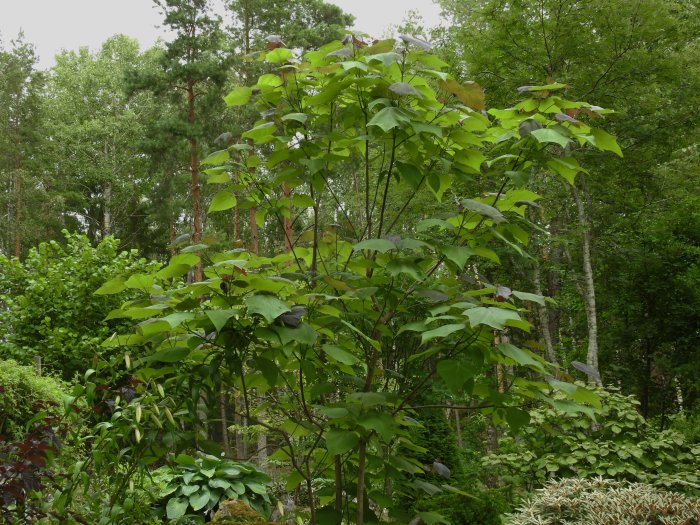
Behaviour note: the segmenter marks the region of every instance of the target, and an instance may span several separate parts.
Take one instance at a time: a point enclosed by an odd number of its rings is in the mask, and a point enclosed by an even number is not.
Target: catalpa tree
[[[156,392],[197,388],[179,407],[192,426],[187,429],[143,416],[135,425],[154,459],[178,447],[192,446],[185,435],[201,421],[196,405],[202,390],[218,393],[222,382],[245,400],[238,408],[249,420],[265,427],[275,444],[273,457],[290,465],[287,488],[307,491],[309,523],[367,523],[385,519],[406,523],[414,518],[404,501],[418,493],[457,489],[428,482],[417,456],[424,451],[413,443],[422,394],[435,386],[472,399],[472,405],[516,430],[530,419],[523,407],[540,400],[564,411],[592,413],[598,398],[584,387],[565,382],[556,368],[535,352],[510,343],[529,330],[526,303],[545,301],[541,296],[490,284],[480,269],[497,263],[504,250],[524,258],[530,224],[526,212],[539,198],[526,188],[530,179],[548,170],[570,181],[582,170],[575,156],[581,148],[617,149],[614,138],[589,123],[604,110],[564,99],[565,84],[522,87],[520,102],[510,109],[485,111],[484,93],[476,83],[456,81],[424,41],[406,35],[399,41],[385,40],[366,45],[361,37],[350,37],[299,57],[281,46],[259,56],[271,69],[252,86],[237,87],[225,98],[229,106],[256,105],[262,118],[228,149],[215,152],[202,162],[208,183],[222,186],[209,205],[210,213],[255,205],[259,225],[284,234],[287,250],[260,255],[242,248],[219,251],[204,243],[186,247],[157,273],[115,277],[99,293],[112,293],[127,287],[143,289],[143,298],[127,303],[109,315],[139,320],[133,333],[113,336],[106,346],[141,345],[143,357],[133,360],[133,373],[140,381],[135,399],[146,413],[157,413],[148,403],[165,403]],[[186,284],[180,278],[201,262],[205,280]],[[440,522],[441,516],[426,511],[419,516],[428,523]],[[407,212],[419,207],[423,218],[415,222]]]

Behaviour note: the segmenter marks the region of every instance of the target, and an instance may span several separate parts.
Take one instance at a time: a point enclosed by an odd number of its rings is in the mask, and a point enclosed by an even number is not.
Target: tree
[[[165,25],[175,34],[175,38],[167,44],[160,61],[160,69],[157,74],[138,76],[132,79],[136,87],[171,96],[175,108],[179,108],[178,120],[169,123],[171,133],[186,140],[189,146],[189,163],[192,212],[192,239],[197,245],[202,239],[202,213],[200,209],[200,182],[199,165],[201,142],[204,137],[211,136],[211,117],[217,113],[217,106],[221,105],[222,87],[226,80],[226,63],[228,56],[223,47],[223,34],[220,28],[220,19],[212,15],[209,0],[153,0],[162,11]],[[195,280],[202,280],[201,266],[195,267]]]
[[[527,413],[512,404],[540,398],[566,410],[592,412],[573,400],[597,403],[586,389],[550,378],[548,387],[509,366],[520,364],[535,376],[550,374],[550,365],[530,351],[495,338],[507,328],[528,330],[524,304],[542,297],[490,286],[476,268],[483,262],[500,260],[492,248],[501,244],[522,255],[526,209],[537,196],[518,187],[513,171],[530,171],[532,164],[556,159],[576,169],[578,162],[555,144],[575,140],[593,145],[598,128],[559,123],[544,111],[553,105],[598,111],[587,104],[564,101],[551,86],[534,87],[513,111],[490,110],[496,122],[483,115],[483,93],[476,83],[461,84],[441,70],[447,65],[426,51],[427,43],[407,36],[401,46],[390,40],[363,47],[337,41],[310,53],[290,69],[291,50],[280,47],[261,56],[279,71],[262,75],[253,87],[236,87],[226,98],[230,106],[241,107],[254,96],[263,118],[241,136],[269,149],[269,155],[257,155],[255,176],[247,180],[265,215],[279,224],[292,204],[275,190],[283,180],[294,189],[296,206],[309,217],[309,230],[285,253],[260,254],[240,249],[208,254],[205,280],[154,294],[165,281],[183,275],[202,260],[191,252],[205,249],[200,245],[185,247],[163,270],[142,279],[144,299],[126,303],[110,316],[140,319],[147,311],[159,313],[141,322],[133,333],[116,334],[110,344],[143,344],[150,354],[133,372],[151,390],[155,383],[190,385],[193,393],[186,395],[191,423],[200,419],[195,402],[220,379],[231,378],[245,401],[238,413],[269,430],[280,445],[271,458],[287,461],[292,469],[287,487],[302,486],[308,498],[310,523],[365,523],[376,519],[369,503],[388,510],[392,518],[407,523],[412,517],[404,502],[419,493],[444,490],[426,481],[412,441],[416,400],[435,384],[472,398],[475,406],[516,428],[527,422]],[[252,166],[238,161],[234,144],[206,161],[220,166],[211,182],[222,185],[213,202],[232,204],[237,175]],[[447,212],[429,217],[414,227],[400,224],[416,194],[429,193]],[[360,174],[362,211],[350,216],[336,190],[346,173],[354,169]],[[465,181],[478,174],[486,177],[494,192],[471,200],[457,192],[470,188]],[[160,443],[161,428],[144,421],[136,424],[146,442]],[[520,134],[516,131],[527,118],[537,119],[545,133]],[[262,407],[272,422],[257,417],[250,398],[262,395]],[[556,403],[546,394],[550,386],[575,399]],[[502,365],[502,379],[508,390],[493,381],[492,365]],[[331,488],[320,494],[313,489],[314,480],[324,480]],[[121,277],[104,285],[104,292],[120,289]],[[336,228],[325,222],[334,213],[344,221]],[[527,114],[517,111],[523,105],[534,108]],[[321,206],[334,207],[323,215]]]
[[[23,237],[23,233],[32,240],[37,240],[37,233],[26,224],[34,222],[31,217],[27,220],[24,215],[32,194],[41,193],[36,191],[32,182],[36,180],[36,174],[32,172],[32,159],[38,142],[37,129],[39,122],[39,99],[43,85],[43,76],[35,70],[37,60],[33,46],[24,40],[24,36],[21,32],[12,43],[11,51],[0,50],[0,151],[3,157],[0,163],[0,172],[3,176],[7,200],[4,207],[7,211],[7,225],[12,227],[5,229],[0,237],[0,253],[11,253],[10,240],[12,238],[12,252],[18,258],[26,252],[27,241]]]
[[[254,49],[263,49],[268,36],[279,36],[286,47],[299,49],[305,51],[319,47],[332,40],[341,38],[345,29],[353,24],[354,17],[344,12],[337,6],[321,0],[304,0],[297,2],[289,2],[282,0],[232,0],[226,5],[233,15],[233,37],[237,45],[247,54]]]
[[[137,218],[143,215],[143,200],[149,195],[153,182],[141,146],[141,138],[146,128],[144,121],[151,113],[151,102],[144,97],[129,100],[125,87],[124,76],[143,60],[136,41],[124,36],[115,36],[105,42],[98,53],[92,55],[85,47],[77,52],[67,51],[58,55],[43,102],[45,118],[46,144],[38,158],[44,175],[53,192],[61,196],[63,201],[61,206],[65,224],[72,230],[85,231],[92,241],[96,242],[110,235],[119,235],[129,246],[140,246],[141,231],[144,226]]]

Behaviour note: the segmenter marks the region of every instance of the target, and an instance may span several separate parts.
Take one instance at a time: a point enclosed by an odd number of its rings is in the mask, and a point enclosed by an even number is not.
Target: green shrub
[[[508,509],[504,498],[497,490],[484,490],[473,487],[463,487],[463,491],[469,495],[465,495],[454,492],[444,491],[427,498],[419,500],[415,507],[416,512],[434,512],[439,514],[449,521],[451,525],[501,525],[501,515]]]
[[[86,236],[64,232],[66,245],[51,241],[31,250],[23,262],[0,255],[0,358],[12,358],[23,364],[30,364],[35,356],[41,356],[46,368],[61,374],[63,378],[68,380],[90,368],[94,357],[101,350],[100,343],[118,328],[118,320],[111,327],[104,320],[108,313],[119,306],[124,299],[123,295],[94,295],[105,281],[117,275],[126,275],[139,271],[154,270],[158,265],[139,258],[135,250],[119,253],[117,240],[107,237],[94,248]]]
[[[691,494],[697,493],[700,489],[697,466],[700,461],[700,447],[686,442],[683,435],[673,430],[658,431],[636,411],[638,403],[632,396],[624,396],[614,389],[599,389],[595,391],[600,397],[602,406],[595,422],[575,414],[563,413],[548,407],[539,408],[530,412],[531,420],[516,438],[508,436],[500,439],[500,453],[484,457],[485,467],[499,469],[503,480],[530,489],[541,486],[552,477],[584,477],[603,476],[615,479],[649,483]]]
[[[544,488],[537,491],[534,498],[522,504],[517,512],[508,517],[506,524],[511,525],[559,525],[565,523],[569,525],[697,525],[700,521],[700,499],[688,497],[677,493],[667,492],[647,484],[625,482],[597,478],[593,479],[568,479],[549,482]]]
[[[68,389],[66,384],[59,380],[49,376],[38,376],[33,366],[22,366],[13,360],[0,360],[0,435],[5,435],[8,440],[21,439],[25,432],[26,423],[35,415],[37,403],[43,403],[47,411],[56,415],[62,412],[62,405],[64,397],[68,395]]]

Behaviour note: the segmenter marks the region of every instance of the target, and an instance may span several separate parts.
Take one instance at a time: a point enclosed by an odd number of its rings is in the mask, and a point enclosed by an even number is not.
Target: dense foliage
[[[116,274],[128,274],[139,269],[155,268],[159,265],[138,257],[137,251],[126,252],[118,250],[119,242],[110,237],[93,247],[87,237],[65,231],[64,244],[54,241],[43,243],[31,250],[24,261],[0,255],[0,357],[15,359],[22,364],[33,364],[35,355],[41,358],[43,367],[68,379],[90,367],[102,342],[115,327],[104,322],[106,315],[121,302],[118,297],[95,298],[94,294],[107,279]]]
[[[698,480],[700,221],[698,6],[695,0],[585,1],[438,0],[448,24],[431,30],[413,12],[396,38],[377,39],[347,28],[354,18],[322,0],[155,0],[172,38],[145,51],[125,35],[112,37],[97,51],[63,51],[50,71],[37,71],[33,46],[21,35],[0,47],[0,502],[0,523],[162,524],[166,523],[429,524],[496,524],[520,503],[511,523],[696,522]]]
[[[631,396],[624,396],[612,389],[597,389],[602,406],[596,415],[596,421],[586,420],[557,412],[549,408],[539,408],[530,412],[530,423],[524,427],[521,436],[502,438],[500,453],[484,457],[484,464],[490,467],[503,467],[518,485],[534,488],[543,484],[550,478],[569,477],[585,478],[595,476],[646,483],[697,494],[700,490],[697,466],[700,461],[700,447],[685,440],[683,435],[673,430],[660,431],[644,419],[638,412],[639,402]]]

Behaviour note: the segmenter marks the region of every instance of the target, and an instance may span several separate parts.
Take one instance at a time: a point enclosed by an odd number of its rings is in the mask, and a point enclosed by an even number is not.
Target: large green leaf
[[[443,360],[437,363],[437,373],[451,391],[456,393],[460,391],[466,381],[475,376],[477,372],[473,364],[468,363],[458,360]]]
[[[199,491],[189,496],[189,503],[194,511],[198,511],[207,505],[209,501],[210,497],[210,493],[209,489],[205,486],[200,486]]]
[[[230,191],[225,190],[217,193],[214,197],[209,207],[208,212],[223,211],[232,208],[236,205],[237,201],[236,196]]]
[[[468,259],[476,253],[473,250],[467,247],[461,246],[445,246],[440,248],[440,250],[448,259],[456,264],[460,269],[464,268]]]
[[[359,425],[368,430],[372,430],[376,432],[386,441],[390,441],[395,435],[394,421],[392,417],[385,413],[379,413],[375,412],[362,417],[358,421]]]
[[[602,150],[607,151],[612,151],[622,158],[623,154],[619,146],[614,136],[609,134],[603,130],[597,128],[592,130],[592,134],[595,140],[595,145]]]
[[[167,518],[173,520],[180,518],[185,514],[189,505],[188,499],[184,497],[174,497],[169,500],[166,506],[166,510]]]
[[[532,131],[531,134],[538,142],[543,143],[556,143],[562,147],[566,147],[569,142],[569,139],[555,130],[547,128],[537,129]]]
[[[356,244],[352,247],[355,251],[364,250],[372,250],[377,251],[383,253],[397,248],[396,244],[390,240],[384,239],[367,239]]]
[[[517,364],[528,366],[535,368],[541,372],[546,372],[545,366],[538,356],[531,352],[517,347],[509,343],[502,343],[498,345],[498,349],[506,356],[514,360]]]
[[[287,61],[293,57],[293,53],[291,49],[284,48],[280,47],[268,53],[265,57],[265,61],[275,64],[282,63]]]
[[[244,301],[248,308],[248,313],[262,315],[268,323],[271,323],[282,314],[291,310],[291,308],[278,298],[271,295],[253,295],[245,298]]]
[[[252,94],[252,88],[248,87],[235,87],[224,99],[228,106],[241,106],[247,104]]]
[[[122,277],[118,277],[107,281],[97,290],[93,293],[100,295],[105,295],[118,293],[126,289],[127,287]]]
[[[205,313],[215,327],[217,331],[221,331],[224,326],[225,326],[229,319],[237,314],[237,311],[233,310],[225,309],[227,310],[206,310]]]
[[[351,365],[355,364],[360,360],[349,352],[335,345],[328,344],[324,344],[322,348],[324,352],[337,361],[344,364]]]
[[[499,330],[503,330],[509,321],[521,321],[520,316],[514,311],[496,307],[477,307],[464,311],[469,319],[471,326],[475,327],[479,325],[486,325]]]
[[[325,434],[326,447],[330,455],[336,455],[344,453],[354,449],[359,442],[359,436],[354,432],[347,430],[330,430]]]
[[[514,296],[521,300],[526,301],[535,302],[543,306],[545,305],[545,298],[541,295],[540,295],[513,290],[512,292]]]
[[[225,162],[230,159],[230,153],[226,150],[221,150],[212,153],[201,161],[201,165],[219,165]]]
[[[144,362],[161,362],[172,363],[180,361],[187,357],[191,350],[186,347],[172,347],[174,348],[169,348],[159,351],[152,355],[144,358]]]
[[[262,143],[269,142],[273,137],[274,133],[276,129],[274,122],[265,122],[243,133],[243,138],[248,138],[252,140],[257,143]]]
[[[419,98],[423,98],[423,95],[417,90],[415,86],[405,82],[397,82],[389,85],[389,90],[395,93],[400,96],[407,96],[411,95]]]
[[[465,325],[461,323],[457,324],[446,324],[434,329],[423,332],[421,336],[421,343],[424,343],[432,339],[437,338],[445,337],[453,333],[464,329]]]
[[[142,274],[132,274],[127,281],[124,283],[127,288],[134,289],[146,290],[152,287],[154,283],[154,278],[152,275]]]
[[[530,422],[530,415],[527,411],[512,407],[505,408],[505,414],[506,420],[511,429],[512,433],[517,433],[519,429],[526,425]]]
[[[372,117],[367,126],[376,126],[381,128],[385,133],[395,128],[399,128],[410,123],[410,116],[402,109],[394,107],[385,107]]]
[[[500,211],[492,206],[470,199],[463,199],[460,203],[462,207],[486,217],[492,219],[494,223],[500,223],[506,220]]]
[[[475,82],[468,82],[461,84],[453,79],[449,79],[440,83],[444,90],[446,90],[453,94],[465,105],[478,111],[485,109],[485,94],[482,88]]]

